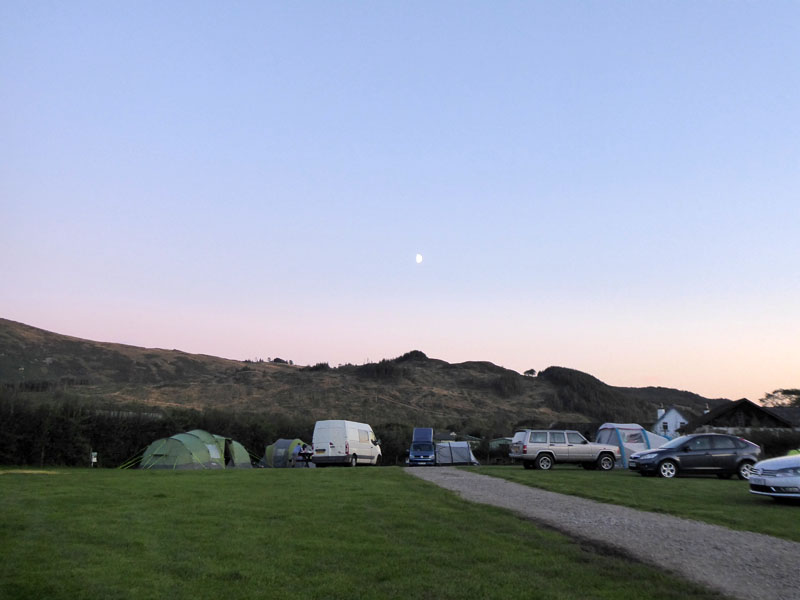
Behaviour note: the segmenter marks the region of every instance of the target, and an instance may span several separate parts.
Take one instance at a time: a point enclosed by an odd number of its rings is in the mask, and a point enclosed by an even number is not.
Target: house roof
[[[663,409],[664,413],[654,421],[651,423],[650,427],[653,428],[660,422],[673,410],[683,421],[690,421],[680,410],[673,406],[668,407]]]
[[[664,412],[660,417],[658,417],[654,423],[656,423],[665,417],[672,411],[676,412],[676,413],[682,417],[684,416],[682,412],[680,410],[673,406],[668,406],[670,407],[663,408]]]
[[[769,417],[777,422],[778,426],[787,427],[793,427],[792,421],[778,414],[772,409],[763,407],[745,398],[739,400],[730,402],[719,406],[707,413],[691,421],[682,429],[687,432],[691,432],[702,426],[710,424],[719,419],[737,411],[744,410]]]
[[[770,407],[769,410],[777,415],[778,415],[791,422],[796,427],[800,427],[800,407],[781,406],[779,407]]]

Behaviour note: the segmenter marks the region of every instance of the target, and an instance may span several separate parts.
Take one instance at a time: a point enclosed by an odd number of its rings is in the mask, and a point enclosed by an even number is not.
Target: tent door
[[[225,439],[224,452],[224,462],[226,467],[230,467],[234,466],[233,459],[232,445],[230,439]]]

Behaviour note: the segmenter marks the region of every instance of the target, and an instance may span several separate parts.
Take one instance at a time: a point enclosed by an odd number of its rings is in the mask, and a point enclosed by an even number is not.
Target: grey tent
[[[436,465],[479,465],[479,463],[473,454],[469,442],[436,442]]]
[[[619,446],[621,455],[623,468],[628,468],[628,459],[631,454],[653,448],[657,448],[668,442],[668,439],[648,431],[638,424],[604,423],[599,429],[596,436],[597,443]]]
[[[308,465],[299,460],[297,454],[299,450],[305,443],[299,439],[287,439],[281,438],[272,444],[266,447],[264,456],[261,460],[259,464],[264,467],[271,468],[288,468],[309,466],[314,467],[313,463]]]

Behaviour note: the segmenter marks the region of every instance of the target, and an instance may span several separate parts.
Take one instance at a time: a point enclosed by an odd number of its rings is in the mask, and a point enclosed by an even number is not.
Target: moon
[[[417,252],[415,259],[416,263],[419,264],[423,261],[423,258],[422,254],[418,253]]]

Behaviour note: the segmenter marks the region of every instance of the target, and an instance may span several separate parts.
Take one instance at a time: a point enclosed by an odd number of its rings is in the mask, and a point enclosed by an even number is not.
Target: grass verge
[[[0,536],[5,558],[0,564],[0,598],[72,599],[223,598],[511,598],[640,600],[644,588],[649,599],[702,599],[721,596],[658,570],[587,549],[557,533],[541,529],[502,510],[466,502],[451,493],[392,468],[374,469],[260,470],[233,472],[152,472],[93,470],[60,470],[58,477],[9,472],[0,477]]]
[[[780,504],[769,498],[749,494],[747,482],[734,479],[720,480],[714,477],[682,477],[671,479],[642,476],[619,468],[609,472],[589,471],[573,466],[559,465],[550,471],[526,470],[518,466],[471,467],[467,469],[478,473],[499,477],[518,483],[551,491],[653,512],[663,513],[720,525],[733,529],[761,533],[800,542],[800,506],[796,504]]]

